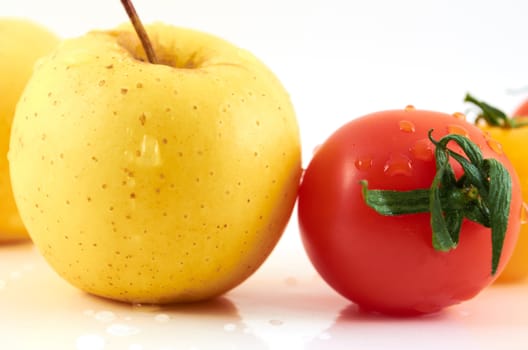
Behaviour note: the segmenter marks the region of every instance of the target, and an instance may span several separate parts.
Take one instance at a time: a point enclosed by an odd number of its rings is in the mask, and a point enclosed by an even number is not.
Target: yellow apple
[[[261,265],[278,241],[290,217],[296,198],[301,169],[300,139],[297,121],[289,96],[276,76],[252,54],[221,39],[205,33],[156,23],[146,27],[161,65],[148,63],[133,28],[126,25],[111,31],[97,31],[65,41],[54,53],[41,62],[28,84],[17,108],[11,138],[9,159],[15,197],[22,217],[34,242],[51,265],[61,276],[82,290],[104,297],[135,303],[166,303],[202,300],[222,294],[245,280]]]
[[[42,26],[29,20],[17,18],[0,18],[0,146],[0,242],[14,241],[29,238],[17,211],[11,188],[7,158],[10,129],[16,105],[21,93],[31,74],[35,63],[40,57],[48,53],[58,44],[58,37]]]

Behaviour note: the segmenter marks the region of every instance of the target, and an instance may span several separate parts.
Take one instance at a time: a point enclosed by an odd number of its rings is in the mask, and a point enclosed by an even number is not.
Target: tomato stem
[[[510,118],[502,111],[493,106],[490,105],[485,102],[478,100],[468,93],[465,97],[464,102],[468,102],[473,104],[477,106],[481,111],[477,117],[476,122],[477,123],[483,119],[488,125],[508,129],[513,128],[517,128],[522,127],[528,125],[528,120],[525,118],[514,118]]]
[[[365,180],[361,181],[363,196],[366,204],[382,215],[403,215],[429,212],[431,216],[430,221],[432,232],[432,244],[435,249],[441,251],[449,251],[458,245],[461,227],[464,218],[478,223],[491,229],[492,251],[491,275],[496,273],[499,263],[507,227],[512,189],[511,178],[506,168],[496,159],[484,159],[480,150],[475,144],[466,137],[456,134],[449,134],[437,141],[432,136],[432,129],[427,136],[435,146],[436,173],[430,188],[407,191],[377,190],[368,190],[368,184]],[[449,159],[454,160],[460,164],[464,172],[457,180]],[[453,151],[447,147],[450,142],[456,142],[466,156]]]

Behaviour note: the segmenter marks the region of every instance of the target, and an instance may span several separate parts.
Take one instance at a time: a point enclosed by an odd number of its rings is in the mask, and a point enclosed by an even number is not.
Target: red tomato
[[[528,117],[528,100],[526,100],[520,105],[519,105],[513,114],[514,117]]]
[[[460,114],[451,115],[407,108],[403,110],[378,112],[353,120],[339,129],[318,149],[306,170],[299,192],[298,212],[300,229],[305,248],[314,266],[327,283],[342,295],[366,309],[390,314],[407,315],[435,312],[445,307],[471,298],[494,280],[509,259],[516,241],[520,224],[521,196],[518,177],[509,162],[494,142],[475,126],[463,120]],[[394,216],[383,216],[365,204],[362,194],[361,180],[368,180],[369,189],[405,191],[430,188],[436,172],[434,146],[428,138],[429,129],[434,129],[432,136],[437,141],[446,134],[463,134],[480,147],[484,158],[495,158],[505,165],[512,178],[512,195],[506,235],[497,273],[491,275],[491,240],[490,229],[469,220],[463,220],[458,247],[447,252],[438,251],[433,248],[429,213]],[[453,165],[456,176],[462,175],[461,167]]]

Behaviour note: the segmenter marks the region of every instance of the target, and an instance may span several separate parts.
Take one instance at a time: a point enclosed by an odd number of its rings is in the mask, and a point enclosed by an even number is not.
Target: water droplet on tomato
[[[415,126],[411,121],[405,120],[401,120],[399,123],[399,130],[407,133],[411,133],[415,132]]]
[[[415,107],[412,105],[407,105],[404,109],[404,111],[409,112],[415,111]]]
[[[463,113],[460,112],[456,112],[452,114],[452,116],[459,120],[464,121],[466,121],[466,115]]]
[[[527,224],[528,222],[528,204],[525,202],[523,202],[521,208],[520,219],[520,223],[523,224]]]
[[[447,132],[450,134],[456,134],[461,135],[467,137],[469,136],[469,132],[463,126],[456,124],[452,124],[447,126]]]
[[[372,158],[368,157],[362,157],[355,160],[354,164],[357,169],[361,171],[365,171],[369,170],[372,166],[373,160],[372,162]]]
[[[432,143],[428,139],[424,138],[416,141],[411,148],[411,152],[415,158],[421,160],[425,161],[429,161],[433,159],[434,158],[433,147]]]
[[[491,138],[487,138],[486,143],[487,141],[487,145],[496,153],[500,155],[502,155],[504,152],[501,144],[497,141]]]
[[[385,165],[384,168],[384,172],[388,175],[392,176],[401,175],[410,176],[412,173],[412,163],[410,159],[406,156],[402,154],[396,154],[392,155]]]

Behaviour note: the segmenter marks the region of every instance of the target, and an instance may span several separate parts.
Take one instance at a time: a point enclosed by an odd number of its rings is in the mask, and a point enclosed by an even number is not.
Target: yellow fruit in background
[[[22,217],[34,242],[52,267],[64,278],[82,290],[104,297],[135,303],[164,303],[202,300],[222,294],[242,282],[258,268],[276,245],[290,217],[296,198],[301,169],[300,138],[294,110],[287,92],[271,71],[250,53],[214,36],[158,23],[146,27],[161,65],[146,62],[141,46],[132,27],[124,26],[112,31],[91,32],[82,37],[64,41],[58,50],[41,63],[29,83],[18,106],[13,126],[9,158],[15,196]]]
[[[481,125],[481,128],[490,135],[491,139],[497,140],[496,147],[500,152],[504,152],[513,165],[520,179],[524,202],[528,201],[528,164],[526,160],[526,148],[528,145],[528,127],[512,128],[507,128],[487,126]],[[524,204],[523,210],[519,215],[521,218],[521,224],[518,240],[512,255],[505,268],[496,280],[499,283],[503,282],[508,283],[519,282],[528,278],[528,224],[526,224],[526,204]]]
[[[29,20],[16,18],[0,18],[0,243],[28,238],[27,233],[17,211],[12,192],[7,157],[11,124],[17,102],[24,87],[30,77],[35,63],[40,57],[49,53],[58,43],[58,38],[47,29]]]

